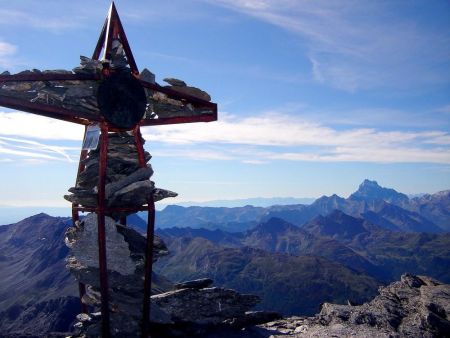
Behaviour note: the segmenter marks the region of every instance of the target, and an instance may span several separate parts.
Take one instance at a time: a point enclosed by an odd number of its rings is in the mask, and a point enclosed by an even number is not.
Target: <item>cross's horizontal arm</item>
[[[96,111],[78,109],[74,106],[64,107],[58,102],[51,103],[40,100],[32,101],[32,92],[23,92],[4,89],[0,86],[0,105],[9,108],[66,121],[86,125],[95,122],[101,122],[105,119]],[[188,110],[176,112],[168,115],[161,114],[157,117],[147,116],[140,123],[141,126],[161,125],[170,124],[202,122],[209,122],[217,120],[217,104],[186,93],[179,92],[169,87],[160,86],[159,84],[147,82],[141,80],[140,82],[143,87],[153,91],[166,95],[168,99],[179,101],[184,105],[191,105],[202,113],[195,113]],[[54,72],[44,73],[30,72],[11,75],[0,75],[0,85],[19,84],[23,84],[39,82],[53,83],[57,81],[64,86],[65,81],[92,81],[97,84],[103,77],[99,74],[82,74],[58,73]]]
[[[0,75],[0,84],[9,82],[44,81],[66,81],[89,80],[100,80],[100,75],[94,74],[77,74],[49,72],[50,73],[37,73],[32,72],[28,73],[22,73],[11,75]]]
[[[76,112],[61,107],[44,104],[36,102],[32,102],[19,98],[4,96],[0,95],[0,106],[1,106],[26,112],[43,116],[57,119],[65,121],[86,125],[90,124],[93,118],[90,114],[85,114],[81,112]]]

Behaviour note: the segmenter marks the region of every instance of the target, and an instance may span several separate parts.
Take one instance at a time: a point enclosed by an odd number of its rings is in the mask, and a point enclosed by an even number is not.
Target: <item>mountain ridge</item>
[[[346,198],[334,194],[330,196],[322,196],[309,205],[299,204],[281,206],[279,205],[265,208],[249,206],[233,208],[192,207],[168,206],[164,209],[157,212],[157,228],[183,227],[186,223],[193,228],[221,229],[227,231],[241,232],[256,226],[259,222],[275,217],[281,218],[295,225],[300,226],[310,221],[319,215],[325,216],[336,209],[340,210],[349,215],[356,217],[367,215],[371,221],[380,226],[385,226],[391,230],[415,232],[437,232],[450,231],[450,189],[438,193],[410,199],[406,195],[389,188],[382,187],[375,181],[371,181],[366,179],[353,194]],[[388,214],[387,206],[395,210],[394,214]],[[399,228],[399,220],[402,220],[402,226]]]

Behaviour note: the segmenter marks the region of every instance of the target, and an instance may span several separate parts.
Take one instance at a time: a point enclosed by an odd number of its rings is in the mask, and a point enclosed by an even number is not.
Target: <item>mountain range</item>
[[[193,201],[189,202],[177,202],[176,204],[180,206],[187,207],[193,206],[210,207],[230,207],[228,208],[250,205],[261,207],[266,207],[274,205],[281,205],[304,204],[311,204],[315,199],[306,197],[302,198],[286,197],[254,197],[256,198],[232,199],[228,199],[214,200],[202,202],[197,202]]]
[[[186,228],[170,228],[157,230],[158,235],[163,238],[169,249],[170,255],[159,260],[155,267],[156,271],[175,281],[179,281],[185,278],[195,278],[206,277],[215,279],[218,285],[235,288],[239,291],[253,293],[262,297],[263,301],[262,305],[285,314],[311,313],[317,310],[326,293],[335,302],[342,302],[349,298],[354,302],[359,302],[373,294],[379,285],[397,280],[404,272],[430,276],[445,282],[450,282],[450,233],[439,234],[393,231],[375,225],[366,220],[350,216],[336,209],[327,216],[318,216],[300,228],[280,218],[272,218],[259,224],[250,230],[238,233],[227,232],[219,229],[214,230]],[[306,294],[310,297],[306,303],[291,302],[292,299],[302,299]],[[296,285],[288,292],[282,285],[293,285],[294,281]],[[332,291],[339,284],[340,291],[336,296]],[[312,279],[316,283],[314,287],[304,281]],[[353,294],[346,294],[343,290],[352,290]],[[316,259],[314,264],[310,262],[312,258]],[[246,278],[252,274],[251,280]]]
[[[197,278],[208,277],[214,279],[216,285],[234,288],[240,292],[257,294],[262,300],[259,309],[274,310],[284,314],[314,314],[325,301],[337,303],[361,303],[374,296],[378,287],[399,278],[403,272],[428,275],[444,282],[450,282],[450,236],[449,229],[450,191],[411,198],[394,190],[380,187],[376,182],[365,180],[355,193],[345,199],[336,195],[318,198],[313,204],[281,205],[266,207],[250,206],[231,208],[193,207],[169,206],[157,213],[158,233],[167,244],[171,254],[157,261],[154,270],[175,282]],[[64,260],[69,251],[64,244],[64,231],[71,223],[71,218],[53,217],[41,213],[14,224],[0,226],[0,332],[44,336],[57,331],[66,332],[79,309],[76,283],[66,270]],[[140,231],[145,231],[146,222],[136,214],[128,218],[128,224]]]
[[[161,228],[178,227],[185,227],[215,229],[238,232],[253,228],[260,222],[275,217],[283,219],[295,225],[300,226],[320,215],[325,216],[335,210],[339,210],[354,217],[362,217],[381,227],[396,231],[437,233],[446,231],[450,231],[450,190],[441,191],[435,194],[428,194],[418,197],[410,198],[406,195],[389,188],[382,187],[375,181],[365,180],[354,193],[347,198],[343,198],[336,195],[320,197],[311,204],[281,205],[262,207],[249,206],[229,208],[197,207],[199,206],[184,207],[173,205],[168,206],[161,211],[157,212],[157,227]]]

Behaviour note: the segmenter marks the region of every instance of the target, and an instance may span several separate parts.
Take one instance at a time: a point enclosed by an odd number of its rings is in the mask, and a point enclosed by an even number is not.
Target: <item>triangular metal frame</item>
[[[138,68],[133,55],[130,47],[124,30],[114,2],[112,2],[106,19],[103,26],[96,46],[91,59],[98,60],[103,49],[103,54],[102,61],[106,61],[110,60],[110,57],[113,39],[119,39],[121,42],[129,65],[132,73],[136,75],[139,74]]]

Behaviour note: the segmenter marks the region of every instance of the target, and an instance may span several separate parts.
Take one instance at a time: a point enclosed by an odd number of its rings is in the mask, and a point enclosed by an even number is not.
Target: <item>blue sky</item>
[[[366,178],[377,180],[380,184],[407,193],[431,193],[450,188],[450,3],[446,1],[360,1],[222,0],[128,1],[118,0],[116,4],[139,68],[150,68],[161,85],[164,77],[176,77],[207,91],[219,105],[219,122],[143,128],[147,150],[153,155],[154,179],[159,187],[176,191],[181,195],[174,202],[257,197],[316,197],[335,193],[347,197]],[[61,197],[74,182],[83,131],[82,127],[0,107],[0,205],[33,206],[68,206]],[[26,69],[71,69],[78,65],[80,55],[91,55],[109,6],[109,1],[0,1],[0,71],[17,72]]]

